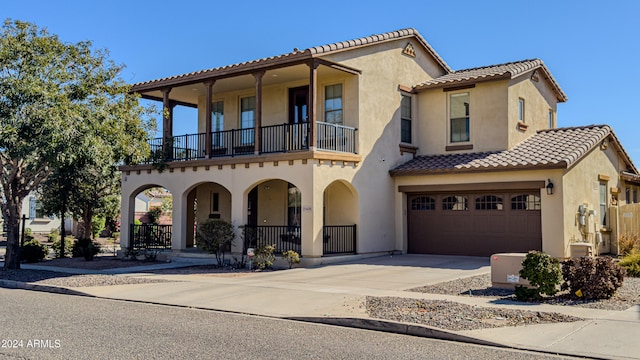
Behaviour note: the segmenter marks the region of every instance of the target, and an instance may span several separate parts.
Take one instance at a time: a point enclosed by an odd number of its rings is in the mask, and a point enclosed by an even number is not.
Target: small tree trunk
[[[21,201],[16,203],[9,203],[11,199],[7,199],[6,207],[4,213],[4,219],[7,224],[7,242],[5,259],[4,264],[4,269],[20,269],[20,262],[19,258],[20,246],[19,236],[20,228],[20,215],[22,212],[22,205]]]
[[[84,238],[89,238],[93,239],[92,224],[93,211],[94,210],[89,207],[85,207],[83,215],[84,231],[85,231]]]
[[[61,243],[59,256],[60,258],[64,258],[65,254],[65,247],[66,243],[65,236],[66,229],[65,228],[65,221],[64,217],[65,211],[62,211],[60,215],[61,223],[61,227],[60,225],[61,231],[61,237],[60,239]]]

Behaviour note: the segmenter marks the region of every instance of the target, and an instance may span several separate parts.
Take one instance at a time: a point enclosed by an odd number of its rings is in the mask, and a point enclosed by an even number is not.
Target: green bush
[[[275,261],[275,255],[273,254],[275,250],[275,245],[269,245],[265,246],[261,246],[256,250],[255,255],[255,264],[258,269],[270,269]]]
[[[83,239],[78,239],[73,243],[72,254],[73,258],[80,257],[84,257],[88,261],[93,260],[94,256],[98,254],[100,250],[100,245],[96,242],[95,242],[88,238],[81,238]]]
[[[25,237],[31,237],[33,236],[33,232],[31,228],[26,228],[25,227],[24,232]]]
[[[553,296],[558,292],[557,286],[561,284],[561,273],[559,261],[542,252],[534,251],[530,251],[526,256],[522,263],[522,268],[519,273],[519,276],[529,281],[531,287],[516,286],[515,293],[517,299],[522,301],[542,299],[542,295]]]
[[[232,244],[235,237],[235,230],[233,224],[220,219],[210,219],[199,225],[196,232],[196,242],[198,246],[212,254],[215,254],[218,266],[222,266],[224,262],[225,249]]]
[[[626,275],[633,277],[640,277],[640,253],[637,253],[625,256],[618,264],[626,270]]]
[[[28,241],[21,247],[20,252],[20,260],[29,263],[33,263],[38,262],[44,259],[48,252],[48,248],[46,245],[42,244],[36,240],[33,239]]]
[[[287,261],[290,270],[292,268],[293,264],[297,264],[300,263],[300,259],[299,255],[296,251],[290,250],[289,250],[282,253],[283,258]]]
[[[72,236],[66,236],[64,242],[65,246],[64,250],[65,256],[69,256],[72,253],[74,241]],[[57,240],[53,242],[51,246],[55,253],[58,254],[60,253],[61,242],[59,237]]]
[[[622,284],[624,279],[625,270],[617,264],[609,257],[600,257],[596,258],[588,257],[580,257],[563,262],[562,267],[562,275],[565,281],[562,285],[563,290],[569,289],[571,296],[587,299],[606,299],[611,298]]]
[[[48,235],[48,242],[52,243],[56,241],[58,241],[60,232],[59,229],[55,228],[53,228]]]
[[[134,219],[134,225],[140,225],[143,223],[138,219]]]
[[[151,224],[158,224],[160,218],[162,214],[162,209],[159,207],[153,207],[152,209],[151,207],[147,213],[147,215]]]
[[[97,238],[100,234],[105,228],[106,221],[105,217],[101,216],[94,216],[92,219],[92,226],[91,233],[93,238]]]

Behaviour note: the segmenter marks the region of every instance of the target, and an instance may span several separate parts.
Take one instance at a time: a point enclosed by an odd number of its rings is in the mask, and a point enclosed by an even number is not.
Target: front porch
[[[357,193],[348,182],[336,180],[323,187],[297,180],[304,186],[299,187],[285,180],[269,178],[253,183],[246,189],[238,180],[247,178],[231,176],[235,171],[250,172],[250,167],[230,169],[230,182],[225,185],[218,182],[195,180],[181,172],[168,172],[156,173],[157,178],[168,178],[194,181],[182,191],[169,191],[173,196],[172,225],[133,224],[127,219],[133,219],[132,199],[151,185],[141,186],[129,194],[129,204],[123,203],[123,207],[129,210],[127,216],[122,216],[123,224],[130,224],[122,227],[122,248],[137,249],[168,250],[175,253],[187,252],[191,253],[198,252],[196,238],[198,226],[211,219],[221,219],[233,224],[236,231],[235,239],[229,251],[235,255],[246,254],[248,248],[259,248],[265,246],[274,246],[276,255],[291,249],[307,259],[357,253],[357,228],[358,216]],[[286,166],[297,170],[293,174],[305,180],[304,170],[312,171],[316,165],[305,164]],[[191,175],[206,178],[214,174],[209,171],[190,171]],[[125,183],[131,179],[148,177],[154,173],[144,175],[131,173]],[[279,168],[271,164],[254,169],[258,173],[262,173],[262,169]],[[221,170],[215,170],[215,174],[222,174]],[[315,204],[310,206],[304,203]]]

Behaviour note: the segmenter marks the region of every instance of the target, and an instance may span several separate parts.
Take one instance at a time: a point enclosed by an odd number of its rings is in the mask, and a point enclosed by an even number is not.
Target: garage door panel
[[[469,194],[442,195],[436,194],[425,194],[435,200],[435,209],[428,211],[408,210],[409,240],[409,253],[418,253],[486,256],[498,252],[525,252],[529,250],[541,250],[541,221],[539,195],[539,190],[533,190],[529,193]],[[476,208],[476,202],[481,203]]]

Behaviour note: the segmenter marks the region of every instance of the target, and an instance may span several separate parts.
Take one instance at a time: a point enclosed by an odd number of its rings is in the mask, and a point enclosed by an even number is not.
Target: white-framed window
[[[324,110],[325,122],[333,124],[343,124],[343,93],[342,84],[335,84],[331,85],[325,86],[325,105]]]
[[[247,130],[250,129],[255,129],[255,103],[256,99],[254,95],[250,97],[241,98],[241,110],[240,125],[241,129],[248,129],[241,133],[241,142],[246,145],[254,143],[254,130]]]
[[[222,146],[223,142],[223,136],[220,132],[224,131],[224,102],[222,101],[212,102],[212,119],[211,117],[212,124],[213,140],[213,145],[217,147]]]
[[[525,121],[525,99],[521,98],[519,98],[518,101],[518,119],[519,121],[524,123]]]
[[[554,114],[553,110],[550,109],[548,112],[548,128],[550,129],[554,128]]]
[[[607,201],[608,197],[607,190],[607,183],[605,182],[600,182],[599,187],[599,205],[600,211],[599,215],[600,219],[600,223],[602,227],[606,227],[607,225]]]
[[[401,142],[406,143],[412,143],[412,98],[406,95],[402,95],[401,102]]]
[[[450,143],[466,142],[470,141],[470,95],[467,91],[466,93],[460,93],[450,94],[449,98],[450,106],[449,116],[450,120]]]

